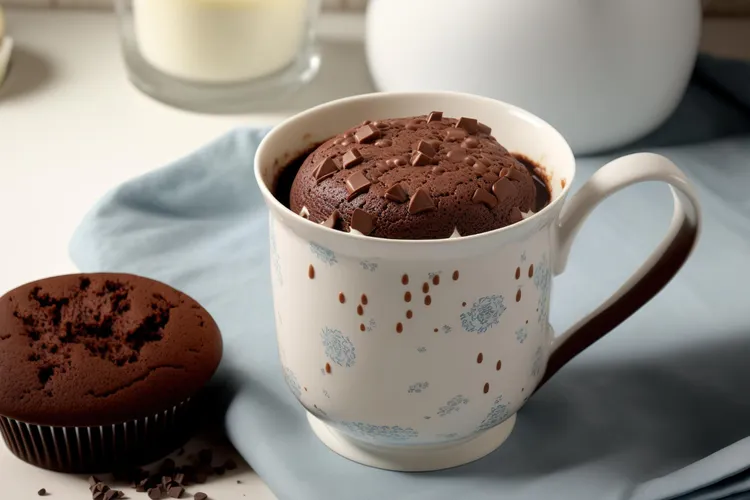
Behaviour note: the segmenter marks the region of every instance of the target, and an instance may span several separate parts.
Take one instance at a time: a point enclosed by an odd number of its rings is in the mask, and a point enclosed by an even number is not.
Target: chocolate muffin
[[[471,118],[446,118],[438,111],[428,115],[363,123],[323,143],[307,157],[295,177],[290,194],[290,209],[313,221],[346,231],[353,230],[375,237],[398,239],[432,239],[471,235],[497,229],[522,220],[523,214],[535,210],[536,186],[529,169],[495,140],[489,127]]]
[[[218,328],[208,312],[190,297],[160,282],[127,274],[82,274],[53,277],[22,286],[0,297],[0,430],[7,445],[16,456],[37,466],[67,472],[106,472],[126,463],[143,463],[169,452],[186,439],[192,414],[194,396],[209,380],[217,368],[222,354],[222,342]]]

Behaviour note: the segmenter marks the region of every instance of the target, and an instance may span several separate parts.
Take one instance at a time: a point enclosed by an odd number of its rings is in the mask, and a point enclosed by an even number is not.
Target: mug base
[[[371,467],[388,470],[406,472],[421,472],[441,470],[464,465],[484,457],[502,445],[513,430],[516,420],[515,414],[502,423],[465,441],[443,445],[405,446],[379,446],[353,439],[336,430],[308,412],[307,419],[314,433],[328,448],[347,459]]]

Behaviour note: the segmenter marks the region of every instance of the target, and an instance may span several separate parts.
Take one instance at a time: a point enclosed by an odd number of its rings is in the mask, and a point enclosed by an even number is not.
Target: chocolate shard
[[[207,494],[206,494],[202,492],[196,492],[194,496],[194,500],[207,500],[208,497]]]
[[[461,117],[457,123],[456,127],[464,130],[470,134],[476,134],[478,129],[478,123],[476,119],[464,117]]]
[[[149,498],[153,500],[157,500],[162,498],[162,492],[160,488],[152,488],[148,490],[147,494]]]
[[[409,205],[409,213],[415,214],[436,209],[434,202],[427,191],[423,188],[419,188],[411,197]]]
[[[361,172],[356,172],[350,176],[346,181],[346,185],[348,193],[347,200],[350,200],[359,195],[369,190],[371,184],[365,175]]]
[[[443,116],[443,112],[439,111],[432,111],[429,115],[427,122],[429,123],[441,121]]]
[[[423,166],[430,165],[434,159],[420,151],[416,151],[413,155],[411,159],[411,166]]]
[[[183,473],[178,473],[173,477],[173,482],[178,484],[179,485],[183,485],[185,482],[185,474]]]
[[[364,159],[360,152],[357,148],[352,148],[345,153],[342,159],[342,165],[344,169],[347,169],[355,166],[361,163]]]
[[[179,486],[173,486],[168,489],[167,493],[170,498],[178,498],[176,499],[182,498],[182,496],[184,492],[185,491],[183,487]]]
[[[102,500],[104,496],[104,492],[100,491],[95,491],[92,496],[92,500]]]
[[[355,209],[352,215],[350,226],[350,228],[359,232],[366,236],[370,234],[374,229],[374,217],[364,211],[360,209]]]
[[[421,152],[431,158],[435,156],[436,152],[434,148],[431,144],[424,140],[420,140],[417,146],[417,151]]]
[[[505,167],[500,171],[499,176],[501,178],[507,177],[511,180],[519,182],[525,179],[520,170],[513,168]]]
[[[371,125],[367,124],[357,129],[354,136],[358,143],[365,143],[372,142],[376,139],[380,137],[380,131],[375,127]]]
[[[390,201],[398,203],[403,203],[408,200],[408,194],[401,184],[395,184],[388,189],[385,194],[384,197]]]
[[[490,135],[491,133],[491,128],[485,124],[480,122],[477,122],[477,128],[478,132],[486,135]]]
[[[497,198],[486,190],[482,188],[477,188],[472,198],[473,203],[477,204],[481,203],[485,205],[491,209],[497,206],[498,202]]]
[[[340,213],[338,210],[334,210],[326,220],[320,223],[324,226],[331,229],[334,229],[340,218]]]
[[[511,210],[510,216],[510,220],[511,224],[514,224],[523,220],[523,215],[519,208],[514,206]]]
[[[517,194],[517,188],[507,177],[503,177],[494,183],[492,187],[492,191],[498,200],[515,197]]]
[[[104,500],[112,500],[118,497],[118,492],[115,490],[109,490],[104,494],[103,499]]]
[[[320,183],[321,181],[330,177],[334,175],[338,170],[338,168],[333,160],[329,157],[320,162],[313,172],[313,175],[316,181],[316,184]]]

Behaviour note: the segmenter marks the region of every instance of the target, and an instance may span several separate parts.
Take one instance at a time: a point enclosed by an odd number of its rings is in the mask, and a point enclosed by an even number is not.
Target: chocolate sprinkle
[[[353,229],[358,231],[364,235],[369,235],[374,229],[374,219],[371,215],[364,211],[360,209],[355,209],[352,215],[350,226]]]
[[[428,193],[424,188],[419,188],[412,196],[409,205],[409,214],[415,214],[436,209],[434,202]]]
[[[313,174],[316,181],[316,184],[334,175],[339,169],[331,158],[327,158],[318,164]]]
[[[366,125],[361,127],[356,131],[354,136],[358,143],[363,143],[372,142],[380,136],[380,133],[378,129],[370,125]]]
[[[472,134],[476,134],[478,127],[478,123],[476,119],[464,117],[461,117],[456,124],[456,128],[460,128],[466,130],[467,133]]]
[[[443,116],[443,112],[439,111],[434,111],[430,113],[427,121],[428,123],[437,122],[441,121]]]
[[[354,172],[346,181],[346,185],[348,193],[348,197],[347,200],[351,200],[358,195],[368,191],[371,185],[370,181],[367,178],[362,172]]]
[[[340,218],[340,213],[338,210],[334,210],[331,214],[326,220],[321,223],[322,226],[332,229],[334,229]]]
[[[497,206],[498,202],[498,199],[486,190],[482,188],[477,188],[472,198],[473,203],[477,204],[482,203],[491,209]]]
[[[424,140],[420,140],[417,146],[417,151],[421,152],[430,157],[435,157],[436,152],[433,146]]]
[[[352,148],[345,153],[342,159],[342,163],[344,170],[355,166],[365,161],[363,157],[357,148]]]
[[[408,194],[401,184],[395,184],[388,189],[385,194],[384,197],[389,200],[398,203],[402,203],[408,200]]]
[[[411,166],[423,166],[431,164],[433,160],[433,158],[420,151],[416,151],[413,155],[411,159]]]
[[[511,198],[517,196],[517,189],[515,185],[507,178],[503,177],[493,184],[492,189],[493,192],[498,199]]]

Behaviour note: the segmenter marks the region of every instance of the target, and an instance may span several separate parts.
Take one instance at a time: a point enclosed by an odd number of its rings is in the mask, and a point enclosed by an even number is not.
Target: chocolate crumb
[[[402,203],[408,200],[408,194],[401,184],[395,184],[388,189],[385,194],[384,197],[390,201],[398,203]]]
[[[443,112],[439,111],[434,111],[430,113],[430,114],[427,121],[428,123],[437,122],[441,121],[443,116]]]

